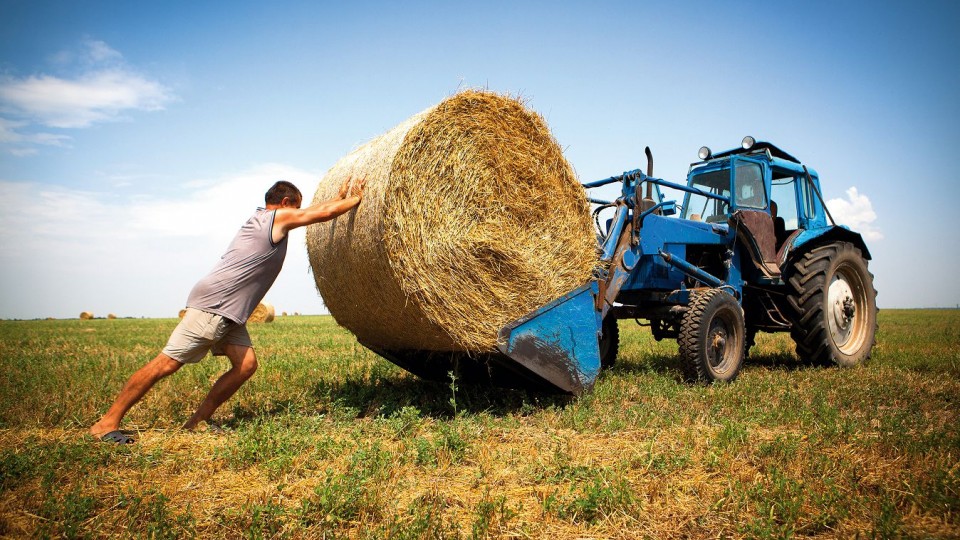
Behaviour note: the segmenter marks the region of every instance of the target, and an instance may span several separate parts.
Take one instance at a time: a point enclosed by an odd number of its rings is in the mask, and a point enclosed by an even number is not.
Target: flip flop
[[[100,441],[125,445],[128,444],[133,444],[136,440],[122,430],[114,430],[100,437]]]

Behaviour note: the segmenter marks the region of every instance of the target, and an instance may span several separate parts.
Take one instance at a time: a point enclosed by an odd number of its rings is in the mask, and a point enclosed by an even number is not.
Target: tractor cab
[[[702,161],[692,164],[688,176],[688,186],[697,190],[685,193],[682,218],[695,221],[727,225],[736,229],[736,236],[746,248],[750,258],[761,275],[760,281],[779,281],[780,268],[794,240],[803,230],[826,227],[825,211],[820,200],[815,195],[819,190],[816,172],[808,170],[796,158],[768,142],[758,142],[750,136],[743,138],[741,147],[715,154],[703,146],[698,154]]]

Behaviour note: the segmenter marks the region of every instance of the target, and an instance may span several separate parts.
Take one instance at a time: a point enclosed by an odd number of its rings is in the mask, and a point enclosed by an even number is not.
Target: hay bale
[[[487,92],[464,91],[411,118],[345,156],[330,169],[315,191],[314,203],[334,197],[342,183],[351,176],[367,178],[364,201],[354,213],[307,228],[307,244],[313,274],[325,304],[338,323],[353,332],[364,343],[390,349],[455,350],[482,351],[495,347],[499,327],[586,282],[596,261],[595,242],[586,195],[542,118],[515,99]]]
[[[260,323],[269,323],[274,321],[275,317],[275,310],[274,306],[266,302],[260,302],[248,318],[247,322]]]
[[[94,318],[94,314],[91,312],[87,311],[83,311],[82,313],[81,311],[79,318],[82,320],[89,320]]]
[[[183,319],[187,311],[186,308],[179,310],[178,317],[181,319]]]
[[[107,319],[112,320],[117,319],[117,317],[115,314],[111,313],[109,313],[107,317]]]

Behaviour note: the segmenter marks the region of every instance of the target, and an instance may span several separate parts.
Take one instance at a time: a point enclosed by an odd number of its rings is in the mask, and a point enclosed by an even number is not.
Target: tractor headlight
[[[705,160],[709,159],[712,155],[710,148],[704,146],[700,148],[698,152],[698,156],[701,160]]]
[[[750,136],[745,136],[742,141],[742,147],[744,150],[748,150],[753,147],[756,143],[755,137]]]

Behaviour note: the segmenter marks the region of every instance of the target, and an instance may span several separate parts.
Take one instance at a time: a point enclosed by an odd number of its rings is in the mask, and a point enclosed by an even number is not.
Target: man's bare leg
[[[98,438],[110,432],[118,429],[121,421],[130,408],[138,402],[152,387],[159,380],[177,371],[183,365],[165,354],[161,353],[159,355],[135,372],[127,381],[107,413],[89,429],[89,433]]]
[[[196,428],[199,423],[208,420],[219,406],[226,401],[256,372],[258,364],[253,348],[236,345],[228,345],[223,349],[233,366],[217,380],[197,410],[183,426],[183,429],[192,430]]]

